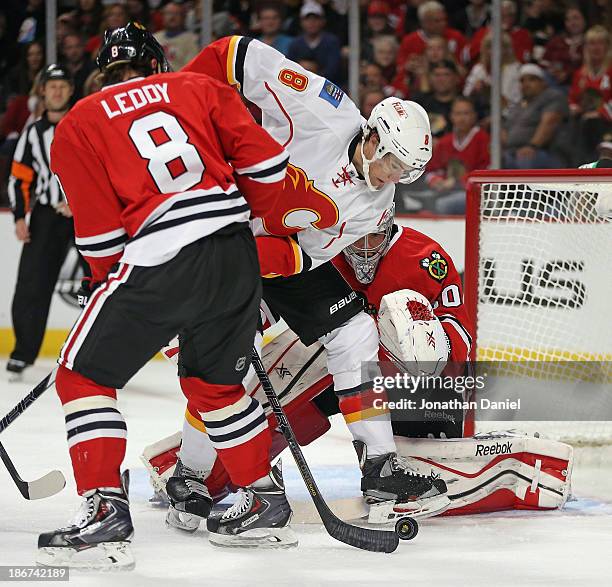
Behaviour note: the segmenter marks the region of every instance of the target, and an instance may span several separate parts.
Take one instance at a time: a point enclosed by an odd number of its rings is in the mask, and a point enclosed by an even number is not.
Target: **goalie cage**
[[[527,421],[530,415],[524,413],[512,422],[484,422],[477,416],[468,417],[466,433],[509,427],[536,433],[576,445],[612,445],[612,403],[610,363],[612,352],[612,172],[606,169],[582,170],[508,170],[474,172],[467,183],[465,293],[466,305],[477,327],[472,359],[494,362],[483,365],[508,385],[545,396],[540,401],[555,409],[549,418]]]

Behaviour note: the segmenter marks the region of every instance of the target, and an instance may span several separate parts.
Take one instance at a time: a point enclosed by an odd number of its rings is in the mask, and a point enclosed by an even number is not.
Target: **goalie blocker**
[[[411,458],[422,474],[441,478],[447,483],[451,505],[445,515],[480,513],[517,509],[545,510],[563,507],[569,495],[572,464],[572,447],[562,443],[512,432],[494,432],[469,438],[443,439],[409,438],[411,428],[418,429],[418,423],[404,422],[394,427],[399,455]],[[327,373],[323,347],[318,344],[305,347],[294,333],[287,329],[263,348],[263,359],[266,369],[293,426],[300,445],[307,445],[331,428],[327,416],[338,412],[331,377]],[[182,436],[179,432],[145,448],[142,458],[156,491],[165,493],[165,484],[174,471]],[[200,469],[206,486],[215,501],[219,501],[234,489],[218,459],[211,453],[208,466]],[[271,458],[277,456],[287,446],[284,437],[276,431],[276,423],[258,381],[251,376],[246,387],[249,394],[255,396],[264,407],[273,437]],[[375,523],[385,523],[403,514],[383,507],[370,509],[369,521]],[[344,512],[344,517],[358,517],[364,513],[362,498],[357,498],[352,506]],[[187,412],[184,433],[190,434],[189,425],[201,438],[200,423]],[[439,435],[439,423],[435,422],[428,429]],[[173,357],[175,352],[172,347],[163,350],[166,356]],[[456,436],[462,433],[455,426]]]

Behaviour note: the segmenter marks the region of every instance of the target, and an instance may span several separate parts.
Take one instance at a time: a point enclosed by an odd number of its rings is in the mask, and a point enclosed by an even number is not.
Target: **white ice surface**
[[[119,404],[128,424],[128,445],[125,463],[132,470],[131,499],[136,532],[133,548],[137,564],[134,572],[107,574],[72,573],[71,584],[81,586],[154,586],[300,585],[348,584],[353,585],[506,586],[540,585],[545,586],[608,586],[612,584],[612,466],[607,452],[597,465],[578,465],[574,475],[576,499],[563,512],[514,512],[466,517],[438,518],[424,521],[415,541],[401,543],[397,553],[387,555],[360,551],[332,540],[319,525],[295,525],[300,547],[287,551],[238,551],[215,548],[208,544],[204,529],[190,536],[165,528],[163,511],[151,508],[147,501],[151,493],[146,475],[138,457],[145,445],[179,429],[185,404],[172,369],[164,362],[151,362],[120,394]],[[60,494],[45,500],[28,502],[21,497],[4,468],[0,463],[0,565],[33,565],[38,532],[51,530],[67,522],[78,508],[66,443],[62,410],[54,390],[50,390],[2,434],[0,438],[24,479],[33,479],[56,467],[64,472],[69,484]],[[304,450],[324,495],[329,499],[357,495],[359,477],[349,436],[341,421],[334,421],[332,431]],[[27,371],[23,383],[7,383],[5,374],[0,374],[0,418],[43,377],[52,367],[51,361],[42,361]],[[289,453],[283,455],[287,490],[291,500],[304,503],[308,498]]]

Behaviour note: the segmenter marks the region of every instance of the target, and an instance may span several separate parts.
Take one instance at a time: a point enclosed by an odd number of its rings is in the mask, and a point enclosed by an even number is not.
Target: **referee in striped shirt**
[[[16,342],[7,365],[7,370],[17,379],[25,367],[34,363],[42,344],[51,300],[61,267],[75,237],[70,210],[49,167],[50,148],[56,126],[69,109],[74,87],[69,73],[61,67],[52,63],[42,72],[41,81],[45,110],[41,117],[23,131],[17,144],[11,168],[8,190],[15,221],[16,236],[23,244],[12,308],[12,318]]]

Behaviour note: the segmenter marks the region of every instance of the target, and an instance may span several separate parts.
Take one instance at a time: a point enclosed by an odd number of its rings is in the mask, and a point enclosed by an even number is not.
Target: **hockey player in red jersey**
[[[263,299],[271,311],[281,316],[307,346],[320,342],[327,351],[327,367],[348,426],[363,455],[364,470],[372,500],[382,494],[404,500],[422,499],[441,512],[448,504],[443,483],[433,484],[431,479],[414,474],[403,460],[397,458],[388,410],[373,408],[372,375],[362,372],[362,364],[377,360],[378,336],[374,320],[363,311],[363,303],[329,261],[343,249],[376,228],[383,214],[392,203],[396,182],[410,183],[420,176],[431,156],[431,137],[427,113],[416,103],[388,97],[374,108],[368,121],[364,120],[355,104],[333,83],[307,71],[271,47],[251,38],[235,36],[219,40],[206,47],[184,70],[205,73],[235,88],[262,110],[262,126],[289,151],[290,161],[283,192],[275,211],[254,222],[263,279]],[[177,467],[177,477],[188,470]],[[184,497],[188,492],[180,490],[176,494]],[[244,517],[251,515],[246,507]],[[177,488],[185,488],[177,481]]]
[[[134,564],[129,545],[133,532],[127,494],[119,472],[126,445],[126,424],[116,405],[116,393],[176,332],[181,332],[181,388],[206,424],[212,445],[232,480],[262,505],[259,518],[236,529],[229,518],[211,520],[210,531],[222,544],[249,539],[249,532],[255,528],[257,536],[270,534],[275,542],[291,545],[297,543],[288,526],[291,512],[278,471],[271,471],[268,455],[271,439],[261,404],[246,394],[241,382],[247,372],[257,325],[261,286],[256,248],[248,223],[251,214],[261,216],[273,209],[283,182],[288,154],[253,120],[235,92],[217,81],[194,73],[170,73],[161,46],[139,23],[107,32],[98,59],[106,87],[79,102],[57,128],[50,161],[73,212],[77,247],[91,265],[93,280],[84,295],[90,298],[62,348],[55,385],[64,410],[69,448],[78,491],[85,499],[84,507],[72,526],[39,535],[39,564],[96,567],[130,567]]]
[[[463,301],[461,280],[452,260],[440,245],[419,231],[393,223],[393,215],[391,210],[381,223],[378,231],[367,235],[344,250],[342,254],[334,258],[333,263],[353,288],[363,294],[368,305],[374,313],[378,312],[383,296],[396,291],[408,289],[417,291],[426,298],[432,306],[434,316],[440,321],[450,348],[447,360],[455,362],[468,361],[471,347],[471,327]]]

